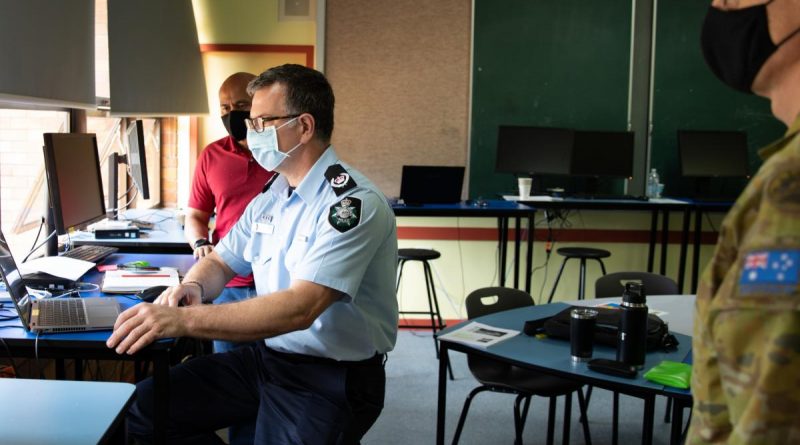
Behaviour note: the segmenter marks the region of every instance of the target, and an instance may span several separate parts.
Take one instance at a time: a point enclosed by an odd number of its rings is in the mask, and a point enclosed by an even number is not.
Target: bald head
[[[238,72],[228,77],[222,84],[219,91],[220,114],[224,116],[234,110],[249,111],[251,104],[251,97],[246,91],[248,83],[256,76],[250,73]]]

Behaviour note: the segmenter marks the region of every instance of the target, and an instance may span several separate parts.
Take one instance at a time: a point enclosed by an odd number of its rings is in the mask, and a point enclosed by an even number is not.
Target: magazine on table
[[[476,322],[471,322],[458,329],[438,337],[441,340],[451,341],[477,347],[485,348],[517,335],[519,331],[508,329],[500,328]]]

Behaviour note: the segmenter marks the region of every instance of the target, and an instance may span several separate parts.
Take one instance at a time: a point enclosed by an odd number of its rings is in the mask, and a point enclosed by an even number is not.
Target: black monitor
[[[735,131],[712,131],[678,130],[677,134],[681,171],[683,176],[706,178],[719,177],[736,177],[743,178],[748,176],[747,143],[747,137],[745,132]]]
[[[96,138],[94,134],[62,133],[44,133],[44,159],[54,228],[58,234],[64,234],[73,229],[80,229],[106,217],[106,213]]]
[[[499,126],[496,157],[496,172],[526,175],[543,174],[568,175],[570,171],[571,156],[573,144],[574,131],[569,129],[545,127],[523,126]]]
[[[128,147],[127,148],[128,164],[130,168],[130,175],[144,200],[150,198],[146,162],[146,154],[145,149],[143,124],[142,120],[136,120],[128,127],[127,132]]]
[[[598,177],[629,178],[633,176],[634,132],[594,131],[575,131],[571,168],[571,174],[582,176]]]

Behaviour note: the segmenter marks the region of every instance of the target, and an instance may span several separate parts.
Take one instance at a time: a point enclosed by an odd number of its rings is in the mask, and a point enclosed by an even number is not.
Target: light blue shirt
[[[383,194],[362,174],[340,161],[330,145],[290,196],[287,178],[279,176],[268,190],[253,199],[237,223],[215,249],[230,268],[240,275],[254,274],[256,289],[261,298],[270,298],[270,293],[288,288],[293,280],[305,280],[340,291],[345,295],[326,309],[309,328],[266,339],[266,344],[276,350],[342,360],[363,360],[392,349],[396,341],[398,318],[398,309],[395,291],[397,259],[397,235],[394,215]],[[357,186],[337,196],[332,182],[324,177],[328,167],[339,162]]]

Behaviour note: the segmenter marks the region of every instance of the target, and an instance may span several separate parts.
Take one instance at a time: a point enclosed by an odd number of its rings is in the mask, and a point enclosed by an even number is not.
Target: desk
[[[17,444],[25,443],[46,445],[51,444],[77,445],[103,443],[119,443],[120,438],[124,442],[124,416],[133,398],[135,386],[127,383],[60,381],[17,379],[0,379],[0,392],[3,402],[0,406],[0,437],[4,443]]]
[[[652,438],[655,396],[660,395],[671,397],[685,405],[691,398],[691,393],[678,391],[644,380],[641,371],[634,380],[602,374],[588,370],[585,363],[572,363],[570,357],[570,346],[568,341],[547,338],[539,339],[521,334],[486,349],[482,349],[440,339],[440,349],[436,444],[444,445],[448,351],[452,349],[461,352],[480,355],[544,373],[577,381],[643,399],[645,404],[643,420],[642,444],[651,444]],[[550,317],[570,306],[564,302],[509,310],[477,318],[472,320],[493,326],[521,331],[525,321]],[[668,310],[668,314],[663,317],[668,322],[681,325],[681,330],[691,326],[694,303],[694,296],[653,296],[647,302],[652,308]],[[677,350],[669,352],[656,351],[647,354],[644,370],[649,369],[663,360],[684,361],[691,352],[691,336],[674,332],[680,343]],[[615,348],[594,345],[594,358],[615,358]],[[579,304],[592,305],[605,300],[615,301],[619,298],[595,300]],[[454,326],[436,333],[437,337],[460,327]]]
[[[666,198],[651,199],[647,201],[631,200],[558,198],[546,196],[535,196],[519,202],[540,209],[565,209],[598,210],[647,211],[651,211],[651,224],[647,271],[653,273],[659,211],[663,213],[661,228],[660,275],[666,275],[667,253],[667,247],[669,239],[669,211],[683,211],[681,247],[679,261],[677,285],[679,289],[683,289],[690,216],[692,205],[686,201]]]
[[[154,369],[153,373],[156,398],[155,405],[155,425],[157,442],[164,443],[165,424],[168,396],[168,374],[170,355],[178,339],[163,339],[152,344],[133,356],[119,355],[104,344],[110,335],[110,331],[92,331],[90,332],[50,334],[41,334],[38,338],[38,356],[42,358],[87,360],[97,359],[108,360],[152,360]],[[9,348],[12,356],[36,358],[37,336],[23,329],[19,319],[0,322],[0,334]],[[122,263],[135,260],[145,260],[156,266],[168,266],[177,267],[182,275],[196,262],[191,255],[157,254],[114,254],[105,259],[106,264]],[[94,269],[82,277],[83,281],[98,283],[102,282],[102,273]],[[124,310],[139,302],[128,298],[116,297]],[[100,296],[106,295],[98,291],[81,292],[83,297]],[[65,369],[57,367],[56,374],[63,378]],[[76,366],[76,379],[82,378],[79,372],[80,366]]]
[[[128,239],[96,239],[92,232],[80,231],[71,235],[70,239],[75,246],[86,245],[100,245],[120,248],[120,252],[131,253],[162,253],[191,254],[192,250],[185,238],[183,229],[175,218],[176,209],[130,209],[125,212],[123,219],[139,219],[145,221],[152,222],[156,225],[153,230],[140,230],[140,238]]]
[[[534,220],[536,209],[513,202],[501,200],[486,200],[484,205],[468,204],[464,202],[452,204],[427,204],[415,205],[393,204],[392,208],[396,216],[423,217],[496,217],[498,221],[498,235],[500,250],[499,256],[500,264],[500,285],[505,286],[506,277],[505,275],[509,222],[509,218],[514,217],[516,221],[516,231],[514,256],[515,260],[514,279],[514,287],[519,288],[520,252],[521,231],[520,226],[521,218],[526,217],[528,229],[525,275],[525,291],[530,293],[531,286]]]

